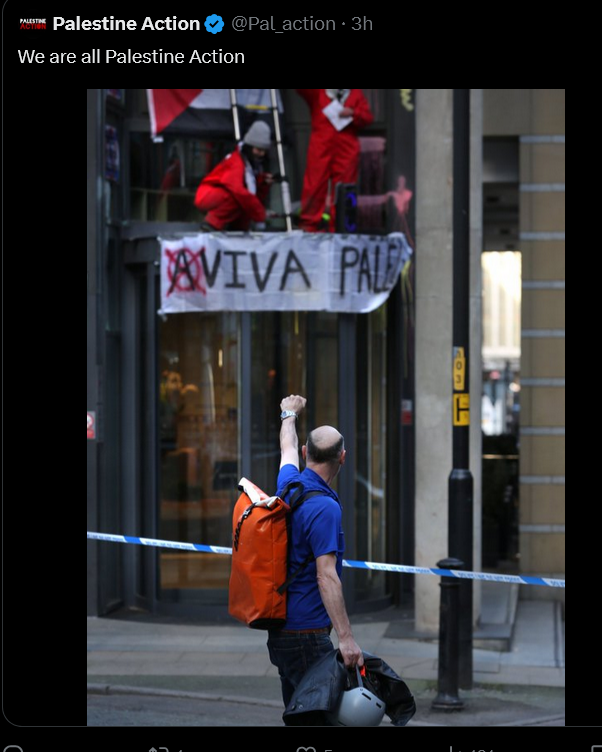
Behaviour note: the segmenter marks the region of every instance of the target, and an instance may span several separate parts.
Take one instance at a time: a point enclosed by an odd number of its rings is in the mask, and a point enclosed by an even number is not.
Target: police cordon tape
[[[343,560],[344,567],[410,574],[425,574],[483,581],[488,581],[565,588],[565,580],[522,575],[500,575],[488,573],[434,568],[429,568],[392,564],[350,560]],[[180,542],[168,541],[130,536],[107,534],[87,531],[87,539],[131,544],[181,550],[219,554],[232,555],[232,548]]]

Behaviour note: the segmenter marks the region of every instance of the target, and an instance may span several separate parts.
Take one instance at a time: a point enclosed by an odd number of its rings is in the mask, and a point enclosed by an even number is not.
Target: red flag
[[[162,134],[175,135],[233,136],[233,122],[230,93],[230,89],[147,89],[148,101],[151,125],[151,134],[153,138]],[[262,113],[268,115],[271,111],[270,89],[236,89],[237,103],[241,109],[254,114]],[[283,112],[279,93],[277,93],[278,109]]]
[[[147,89],[152,135],[153,137],[162,132],[180,115],[188,108],[190,104],[202,91],[202,89]]]

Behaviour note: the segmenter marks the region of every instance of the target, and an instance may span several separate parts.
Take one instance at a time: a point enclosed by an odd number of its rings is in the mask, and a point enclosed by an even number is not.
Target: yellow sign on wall
[[[467,392],[463,394],[453,394],[453,426],[466,426],[470,425],[470,396]]]
[[[465,352],[463,347],[454,347],[453,374],[453,387],[454,391],[465,391],[466,373],[466,361]]]

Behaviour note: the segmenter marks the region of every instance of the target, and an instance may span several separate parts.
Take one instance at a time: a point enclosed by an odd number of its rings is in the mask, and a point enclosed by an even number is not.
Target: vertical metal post
[[[473,480],[469,465],[470,400],[469,340],[470,332],[469,309],[469,250],[470,104],[470,89],[454,89],[453,100],[453,359],[452,376],[453,384],[452,411],[453,433],[453,465],[448,484],[449,527],[448,532],[448,555],[463,561],[468,570],[473,570]],[[465,689],[471,688],[473,679],[472,642],[472,615],[473,607],[472,580],[463,580],[460,585],[460,686]]]
[[[104,112],[99,89],[87,89],[87,96],[87,241],[87,409],[95,411],[97,420],[102,399],[99,375],[99,359],[100,339],[103,328],[100,316],[100,288],[102,277],[102,229],[105,225],[101,209],[102,199],[102,182],[98,176],[103,174],[102,147],[104,140]],[[88,525],[94,525],[93,529],[98,529],[102,500],[100,496],[100,484],[101,468],[98,442],[90,439],[87,443],[87,505]],[[87,541],[87,552],[88,585],[87,592],[87,615],[96,615],[102,613],[104,605],[101,600],[103,570],[103,548],[94,541]]]
[[[357,458],[356,446],[357,398],[357,314],[339,314],[338,319],[338,409],[337,428],[344,437],[348,456],[346,464],[337,479],[337,491],[343,504],[343,525],[347,555],[351,558],[356,550],[355,497]],[[348,612],[353,613],[356,601],[355,588],[355,578],[352,570],[347,570],[343,579],[343,591]]]
[[[254,476],[251,462],[252,448],[252,360],[251,356],[252,350],[252,312],[243,312],[237,315],[239,319],[239,344],[238,351],[239,355],[238,372],[239,391],[238,396],[239,416],[238,420],[239,438],[238,455],[240,459],[240,471],[242,476],[248,478]]]
[[[232,110],[234,129],[234,133],[236,142],[240,141],[241,137],[239,119],[238,106],[236,94],[236,89],[229,89]]]
[[[292,231],[291,208],[291,202],[289,184],[286,175],[281,133],[276,91],[277,89],[270,89],[271,103],[272,108],[276,143],[281,181],[281,192],[286,222],[286,228],[288,232]]]
[[[439,642],[438,677],[438,693],[431,706],[435,710],[460,710],[464,708],[464,702],[460,699],[458,690],[459,684],[459,596],[461,581],[454,577],[442,576],[440,584],[440,619]],[[449,558],[437,562],[437,568],[457,570],[463,568],[464,563],[457,559]]]
[[[141,488],[142,512],[141,529],[150,537],[158,537],[160,516],[157,511],[161,509],[160,488],[160,470],[158,458],[159,437],[158,398],[158,377],[157,373],[159,344],[158,319],[157,311],[160,305],[157,299],[157,293],[159,289],[158,268],[153,262],[146,265],[146,275],[144,283],[146,287],[144,319],[143,318],[144,355],[143,378],[145,382],[146,408],[142,422],[143,430],[143,438],[142,449],[144,457],[145,476]],[[160,552],[150,547],[145,552],[144,547],[141,554],[143,563],[148,576],[148,594],[151,599],[151,613],[157,613],[160,583],[159,571],[160,563]]]

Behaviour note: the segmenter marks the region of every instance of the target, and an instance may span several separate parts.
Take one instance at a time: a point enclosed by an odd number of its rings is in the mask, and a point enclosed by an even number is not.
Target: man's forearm
[[[296,419],[292,417],[282,421],[280,436],[281,460],[281,467],[287,464],[292,464],[299,467],[298,441]]]
[[[282,421],[280,436],[280,443],[281,453],[291,450],[298,452],[298,440],[296,422],[296,418],[288,418]]]
[[[352,668],[356,665],[362,666],[364,662],[362,650],[356,642],[352,632],[343,597],[342,584],[336,572],[319,566],[318,571],[318,583],[321,597],[332,624],[337,633],[338,639],[338,648],[343,658],[345,666]]]
[[[339,640],[352,637],[352,631],[344,600],[341,580],[335,572],[322,575],[318,574],[318,584],[321,597],[332,624],[337,633]]]

